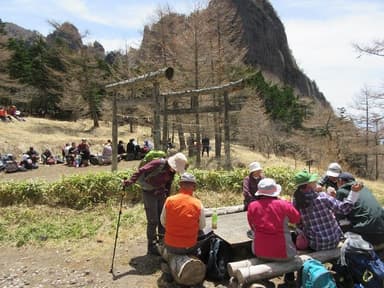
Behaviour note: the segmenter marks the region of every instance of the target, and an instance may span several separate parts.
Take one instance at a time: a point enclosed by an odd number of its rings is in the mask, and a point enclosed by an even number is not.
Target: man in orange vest
[[[178,194],[168,197],[164,205],[160,218],[161,223],[165,228],[164,244],[168,252],[175,254],[195,254],[198,236],[200,231],[206,226],[204,210],[201,201],[192,196],[196,188],[196,178],[191,174],[186,172],[182,174],[179,184],[181,186]]]

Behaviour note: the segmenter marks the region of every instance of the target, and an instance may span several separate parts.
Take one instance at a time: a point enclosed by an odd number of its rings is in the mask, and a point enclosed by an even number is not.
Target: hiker
[[[263,171],[263,170],[259,162],[252,162],[249,166],[249,175],[244,178],[243,183],[242,190],[243,188],[244,204],[244,210],[246,211],[250,202],[254,201],[256,199],[255,194],[258,188],[257,189],[259,181],[264,178]]]
[[[50,165],[52,165],[56,163],[56,160],[52,153],[49,149],[45,149],[45,150],[41,155],[43,164]]]
[[[18,164],[21,171],[26,170],[37,169],[38,167],[37,163],[34,163],[31,158],[28,154],[24,154],[23,153],[21,162]]]
[[[145,140],[143,144],[143,151],[146,153],[150,151],[154,148],[152,143],[148,140]]]
[[[141,185],[144,205],[147,221],[147,228],[148,254],[158,254],[156,246],[157,239],[156,234],[156,229],[160,239],[160,241],[164,234],[164,229],[160,222],[160,215],[166,199],[170,195],[170,191],[173,180],[176,173],[184,173],[187,163],[187,159],[185,155],[181,153],[176,153],[176,154],[166,159],[161,158],[153,160],[138,169],[138,171],[133,174],[129,180],[124,181],[124,185],[127,186],[137,182]]]
[[[352,209],[346,216],[346,218],[351,224],[345,228],[346,231],[350,231],[361,235],[363,239],[375,246],[384,243],[384,210],[372,193],[366,186],[363,186],[361,191],[359,193],[359,197]],[[341,172],[338,178],[338,189],[336,193],[336,198],[341,201],[347,197],[352,185],[355,183],[355,179],[352,174],[345,172]]]
[[[108,165],[112,163],[112,145],[111,140],[108,140],[107,143],[104,144],[101,157],[101,161],[103,165]]]
[[[335,214],[341,214],[346,215],[352,210],[353,204],[357,201],[361,187],[359,184],[351,186],[352,191],[348,191],[348,197],[342,202],[324,192],[315,192],[318,178],[317,174],[312,174],[306,171],[302,171],[295,174],[294,179],[296,186],[296,190],[294,193],[294,204],[301,214],[301,223],[297,226],[301,228],[308,241],[309,248],[318,251],[336,248],[343,233],[335,217]]]
[[[133,155],[133,158],[132,161],[134,159],[138,159],[139,157],[138,155],[140,151],[140,147],[136,142],[134,138],[131,138],[128,143],[127,146],[127,151],[126,149],[127,154],[132,155]],[[128,158],[132,158],[132,157],[126,157]]]
[[[81,160],[79,164],[79,167],[83,166],[87,166],[89,165],[90,153],[89,144],[87,143],[87,139],[83,138],[82,138],[81,142],[77,147],[77,154],[81,156]]]
[[[117,147],[118,161],[119,159],[119,161],[125,157],[126,149],[125,151],[124,142],[121,140],[119,140]]]
[[[5,122],[6,121],[8,120],[7,116],[7,112],[5,108],[0,106],[0,120]]]
[[[72,146],[68,143],[66,143],[64,147],[62,149],[62,157],[65,162],[63,163],[68,164],[67,158],[69,155],[69,150],[71,147]]]
[[[66,158],[67,165],[70,166],[75,166],[75,159],[76,159],[78,154],[78,150],[75,142],[72,142],[70,147],[68,149],[68,154]]]
[[[249,203],[247,214],[248,223],[254,234],[252,246],[252,252],[256,257],[268,260],[277,261],[285,261],[293,258],[296,254],[296,248],[294,243],[291,238],[291,233],[287,222],[295,224],[300,222],[300,214],[292,204],[286,200],[278,199],[281,191],[281,186],[274,181],[276,180],[269,178],[265,178],[260,180],[255,196],[255,200]],[[287,273],[284,278],[286,284],[294,282],[294,273]]]
[[[263,178],[258,184],[258,189],[255,195],[255,200],[250,203],[248,207],[247,214],[248,223],[254,232],[254,242],[252,246],[253,253],[258,257],[275,260],[279,260],[291,258],[296,255],[296,251],[294,243],[292,242],[287,220],[291,223],[295,224],[300,221],[300,214],[291,203],[278,197],[281,192],[281,186],[274,181],[276,180],[269,178]]]
[[[35,164],[37,165],[39,158],[39,154],[32,146],[30,148],[29,146],[29,150],[24,154],[30,155],[29,156],[32,161],[34,165]]]
[[[202,157],[204,154],[204,152],[206,152],[208,157],[209,157],[210,143],[210,138],[209,140],[208,136],[204,136],[201,141],[202,143]]]
[[[204,210],[202,202],[193,196],[197,184],[194,175],[187,173],[183,173],[179,181],[180,189],[178,194],[168,197],[165,202],[160,218],[161,223],[165,229],[165,233],[164,242],[167,252],[175,254],[196,254],[198,236],[199,230],[203,230],[206,224]]]
[[[338,190],[337,183],[338,177],[339,175],[342,171],[341,167],[338,163],[334,162],[335,163],[330,163],[325,174],[317,183],[316,191],[319,192],[323,190],[323,187],[326,188],[327,193],[331,195],[331,196],[335,196],[336,192],[337,188]],[[329,189],[327,188],[332,187]]]

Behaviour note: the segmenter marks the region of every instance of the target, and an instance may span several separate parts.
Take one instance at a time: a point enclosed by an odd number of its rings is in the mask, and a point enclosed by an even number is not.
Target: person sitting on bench
[[[375,246],[384,244],[384,210],[372,193],[366,186],[363,186],[361,191],[359,193],[359,197],[352,209],[346,216],[346,218],[351,224],[343,228],[343,230],[353,232],[361,235],[363,239]],[[352,185],[356,182],[352,174],[343,171],[338,178],[338,188],[336,192],[336,198],[341,201],[345,199],[348,195]]]
[[[361,188],[359,184],[351,186],[352,190],[348,192],[348,197],[342,202],[324,192],[315,192],[317,186],[316,182],[318,178],[317,174],[311,174],[306,171],[301,171],[294,176],[294,181],[297,188],[294,194],[294,204],[301,214],[301,222],[298,226],[302,229],[308,241],[309,248],[316,251],[332,249],[336,248],[339,243],[343,233],[334,215],[339,214],[347,215],[352,209],[359,196],[359,192]]]
[[[288,222],[295,224],[300,221],[300,214],[291,203],[278,197],[281,191],[281,186],[274,181],[276,180],[269,178],[264,178],[257,184],[257,190],[255,194],[256,200],[249,203],[247,214],[248,223],[254,234],[252,246],[252,251],[256,257],[274,261],[286,261],[292,259],[297,253],[295,245],[291,238],[291,233],[288,226]],[[284,278],[286,284],[294,282],[294,273],[287,273]]]
[[[196,179],[191,173],[183,173],[179,183],[180,189],[178,194],[168,197],[163,207],[162,212],[160,217],[161,223],[165,229],[164,243],[169,253],[180,254],[195,254],[195,253],[199,230],[203,230],[206,224],[204,210],[203,206],[200,200],[194,197],[193,194],[196,188]]]

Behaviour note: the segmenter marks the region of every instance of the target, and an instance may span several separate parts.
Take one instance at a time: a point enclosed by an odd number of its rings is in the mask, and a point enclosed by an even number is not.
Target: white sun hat
[[[263,178],[258,184],[258,189],[255,194],[255,196],[260,196],[262,195],[271,197],[275,197],[279,195],[281,191],[281,185],[277,184],[276,183],[274,179],[270,178]]]
[[[260,164],[259,162],[252,162],[251,164],[250,162],[249,169],[249,173],[251,173],[257,171],[263,170],[263,169]]]
[[[338,177],[339,175],[342,171],[341,167],[338,163],[334,162],[334,163],[329,164],[328,168],[326,172],[326,175],[329,176],[334,177]]]
[[[169,157],[167,161],[168,161],[169,166],[177,172],[181,174],[184,173],[187,162],[188,162],[186,157],[183,153],[179,152],[174,155]]]

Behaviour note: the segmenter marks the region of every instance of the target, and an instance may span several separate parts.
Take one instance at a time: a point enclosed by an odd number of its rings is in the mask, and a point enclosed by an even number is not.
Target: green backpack
[[[302,267],[301,272],[301,280],[299,280],[300,284],[300,288],[337,288],[336,284],[330,272],[324,266],[321,262],[315,259],[310,259],[305,261]]]
[[[152,150],[147,153],[146,154],[142,160],[139,165],[139,168],[143,166],[151,161],[155,159],[164,158],[166,158],[167,155],[166,152],[165,152],[161,150]]]

